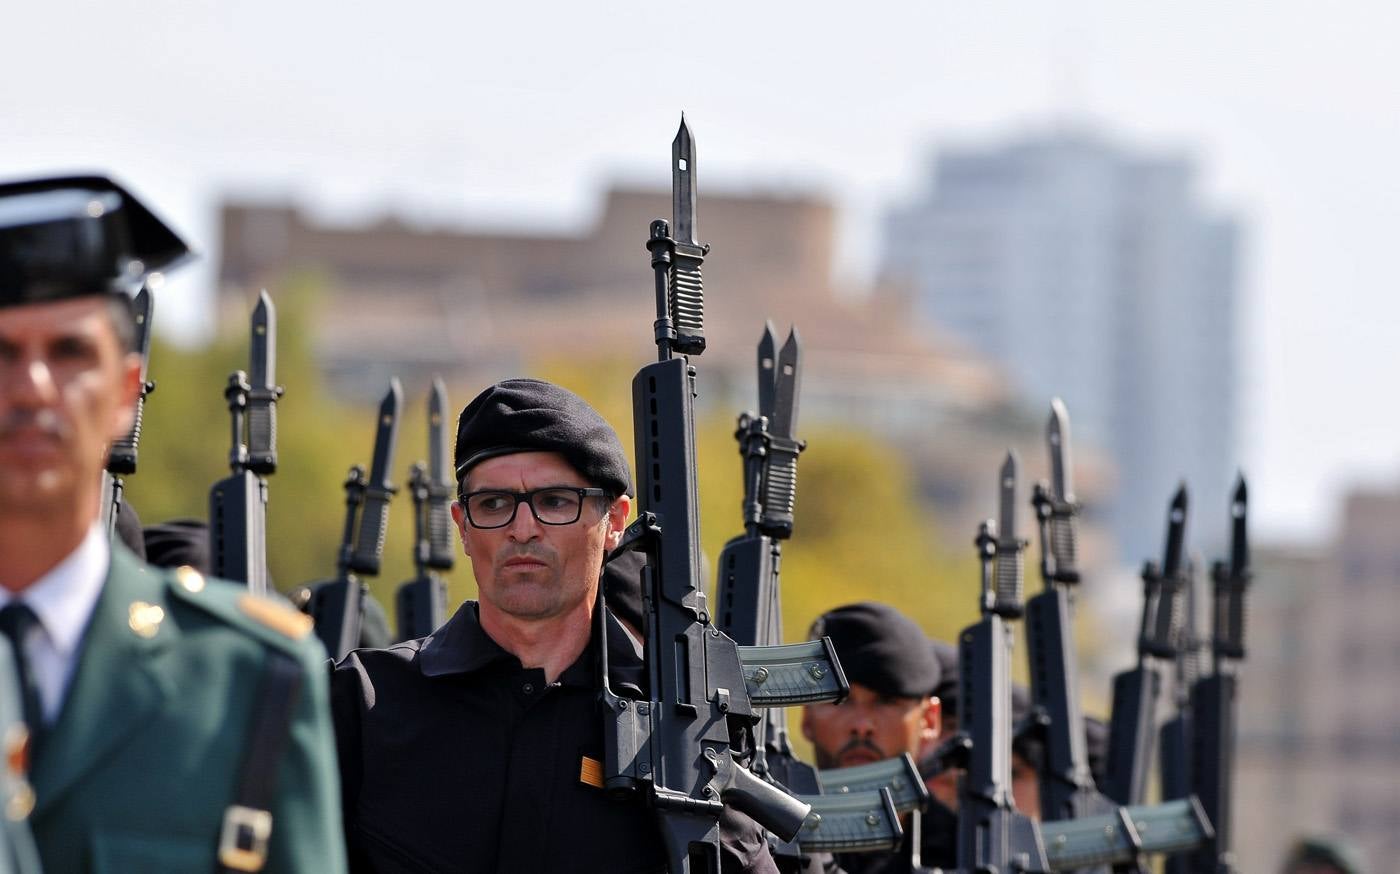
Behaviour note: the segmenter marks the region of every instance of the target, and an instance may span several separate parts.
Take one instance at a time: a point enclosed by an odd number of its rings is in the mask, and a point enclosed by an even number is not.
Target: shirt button
[[[526,694],[532,694],[534,690],[534,685],[531,683],[525,683],[522,688],[522,691]]]

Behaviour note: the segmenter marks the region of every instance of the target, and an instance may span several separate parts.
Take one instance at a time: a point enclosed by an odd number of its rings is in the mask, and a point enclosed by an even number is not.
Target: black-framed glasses
[[[480,490],[461,495],[460,500],[468,520],[473,527],[480,529],[493,529],[508,526],[514,519],[519,505],[525,503],[529,505],[536,519],[544,525],[569,525],[579,520],[585,499],[590,497],[607,498],[609,493],[598,488],[555,486],[520,492],[505,490]]]

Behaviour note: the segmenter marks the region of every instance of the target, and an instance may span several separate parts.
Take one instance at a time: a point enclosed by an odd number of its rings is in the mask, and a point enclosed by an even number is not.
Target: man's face
[[[140,356],[123,352],[113,327],[107,301],[99,295],[60,301],[0,308],[0,510],[35,512],[73,506],[81,500],[95,500],[108,443],[129,431],[140,382]]]
[[[802,734],[813,743],[818,767],[827,768],[865,764],[908,753],[917,755],[923,746],[934,743],[939,733],[939,707],[936,699],[884,695],[858,683],[850,682],[850,695],[843,702],[808,705],[803,709]]]
[[[624,495],[606,507],[602,498],[585,498],[579,520],[569,525],[545,525],[538,521],[527,503],[517,507],[513,521],[499,529],[475,529],[458,503],[451,510],[478,584],[483,608],[525,620],[542,620],[561,615],[594,601],[604,554],[619,543],[631,501]],[[464,491],[497,490],[520,492],[554,486],[592,487],[559,454],[551,452],[524,452],[487,459],[470,469]]]

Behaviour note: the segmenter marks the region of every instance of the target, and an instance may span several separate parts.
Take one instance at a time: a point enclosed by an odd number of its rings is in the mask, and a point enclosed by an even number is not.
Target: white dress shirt
[[[17,599],[28,605],[39,619],[40,632],[31,636],[25,655],[40,695],[44,722],[53,723],[58,716],[78,659],[83,635],[102,590],[110,563],[111,553],[107,535],[99,524],[95,524],[77,548],[51,570],[17,595],[0,587],[0,608]]]

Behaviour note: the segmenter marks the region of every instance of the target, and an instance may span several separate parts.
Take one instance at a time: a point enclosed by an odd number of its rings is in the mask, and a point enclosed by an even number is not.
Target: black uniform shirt
[[[527,874],[531,872],[659,872],[665,870],[665,854],[653,813],[638,801],[614,801],[582,778],[586,760],[603,761],[603,736],[595,640],[552,685],[538,668],[528,669],[483,632],[475,602],[468,602],[433,636],[384,649],[354,651],[332,669],[332,703],[342,776],[345,825],[352,872],[461,872],[465,874]],[[728,815],[722,823],[725,872],[774,872],[762,835],[748,818]],[[614,683],[642,684],[641,651],[619,623],[609,615],[609,662]]]

